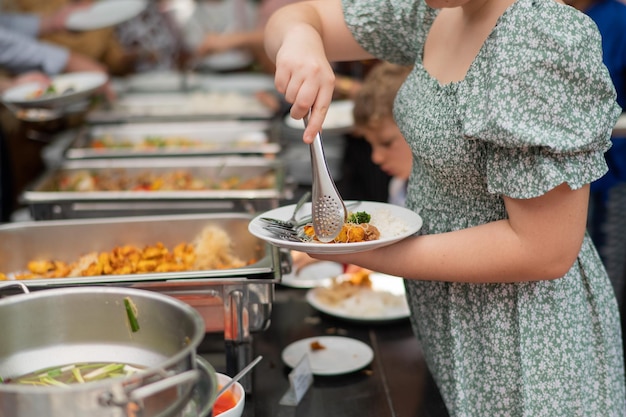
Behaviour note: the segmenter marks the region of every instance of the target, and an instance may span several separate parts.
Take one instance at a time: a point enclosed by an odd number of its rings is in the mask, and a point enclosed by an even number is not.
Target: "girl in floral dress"
[[[590,182],[602,176],[607,169],[603,154],[610,145],[609,135],[620,111],[608,73],[602,62],[601,40],[594,22],[573,8],[553,0],[320,0],[289,5],[275,13],[266,27],[266,50],[276,63],[275,86],[292,105],[291,116],[300,119],[311,109],[311,117],[303,138],[308,144],[320,128],[332,96],[334,76],[329,62],[376,58],[414,67],[395,100],[394,117],[411,148],[414,160],[406,204],[425,219],[419,235],[373,251],[342,255],[327,255],[323,258],[356,265],[405,278],[414,329],[451,415],[467,417],[522,416],[626,416],[624,370],[618,310],[611,284],[585,228]]]

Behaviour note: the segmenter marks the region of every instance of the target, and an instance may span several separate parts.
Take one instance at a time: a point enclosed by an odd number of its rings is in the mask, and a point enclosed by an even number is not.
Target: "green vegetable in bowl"
[[[364,211],[360,211],[362,212],[354,212],[350,213],[347,219],[348,224],[349,223],[357,223],[355,224],[369,223],[371,219],[371,215]]]
[[[124,297],[124,303],[131,330],[133,332],[139,331],[140,327],[137,318],[137,310],[134,304],[129,297]]]
[[[141,371],[141,368],[122,363],[78,363],[44,369],[29,373],[16,378],[0,379],[0,383],[9,384],[15,384],[37,386],[50,386],[67,387],[72,384],[80,383],[79,384],[111,378],[126,377]]]

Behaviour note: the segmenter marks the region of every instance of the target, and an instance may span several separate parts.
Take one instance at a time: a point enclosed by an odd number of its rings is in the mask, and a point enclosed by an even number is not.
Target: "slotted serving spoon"
[[[310,145],[310,152],[312,168],[312,220],[313,226],[317,239],[322,242],[330,242],[338,236],[347,218],[347,210],[329,171],[325,156],[320,132],[317,132],[313,142]],[[308,126],[309,114],[303,118],[305,128]]]

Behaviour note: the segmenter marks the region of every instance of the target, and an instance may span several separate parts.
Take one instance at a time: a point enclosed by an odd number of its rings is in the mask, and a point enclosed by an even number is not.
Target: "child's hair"
[[[382,120],[389,117],[393,117],[393,103],[398,90],[413,67],[396,65],[388,62],[381,62],[371,69],[369,73],[365,77],[361,88],[355,97],[353,110],[354,124],[357,129],[375,126]]]

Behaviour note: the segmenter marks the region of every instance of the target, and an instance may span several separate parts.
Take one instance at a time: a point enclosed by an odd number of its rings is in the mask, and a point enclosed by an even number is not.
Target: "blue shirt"
[[[617,93],[617,102],[624,110],[626,107],[626,5],[618,0],[599,0],[588,9],[585,12],[597,25],[602,37],[603,60],[608,69],[615,86]]]
[[[617,93],[617,101],[624,112],[626,108],[626,5],[618,0],[598,0],[589,8],[585,12],[596,24],[602,37],[603,60],[610,74]],[[609,166],[609,172],[591,185],[594,191],[607,190],[616,183],[626,181],[626,138],[614,138],[613,145],[605,155]]]
[[[68,59],[69,51],[65,48],[37,40],[39,25],[39,18],[35,15],[0,13],[0,67],[16,73],[21,73],[34,70],[41,71],[49,75],[55,75],[63,71]]]

